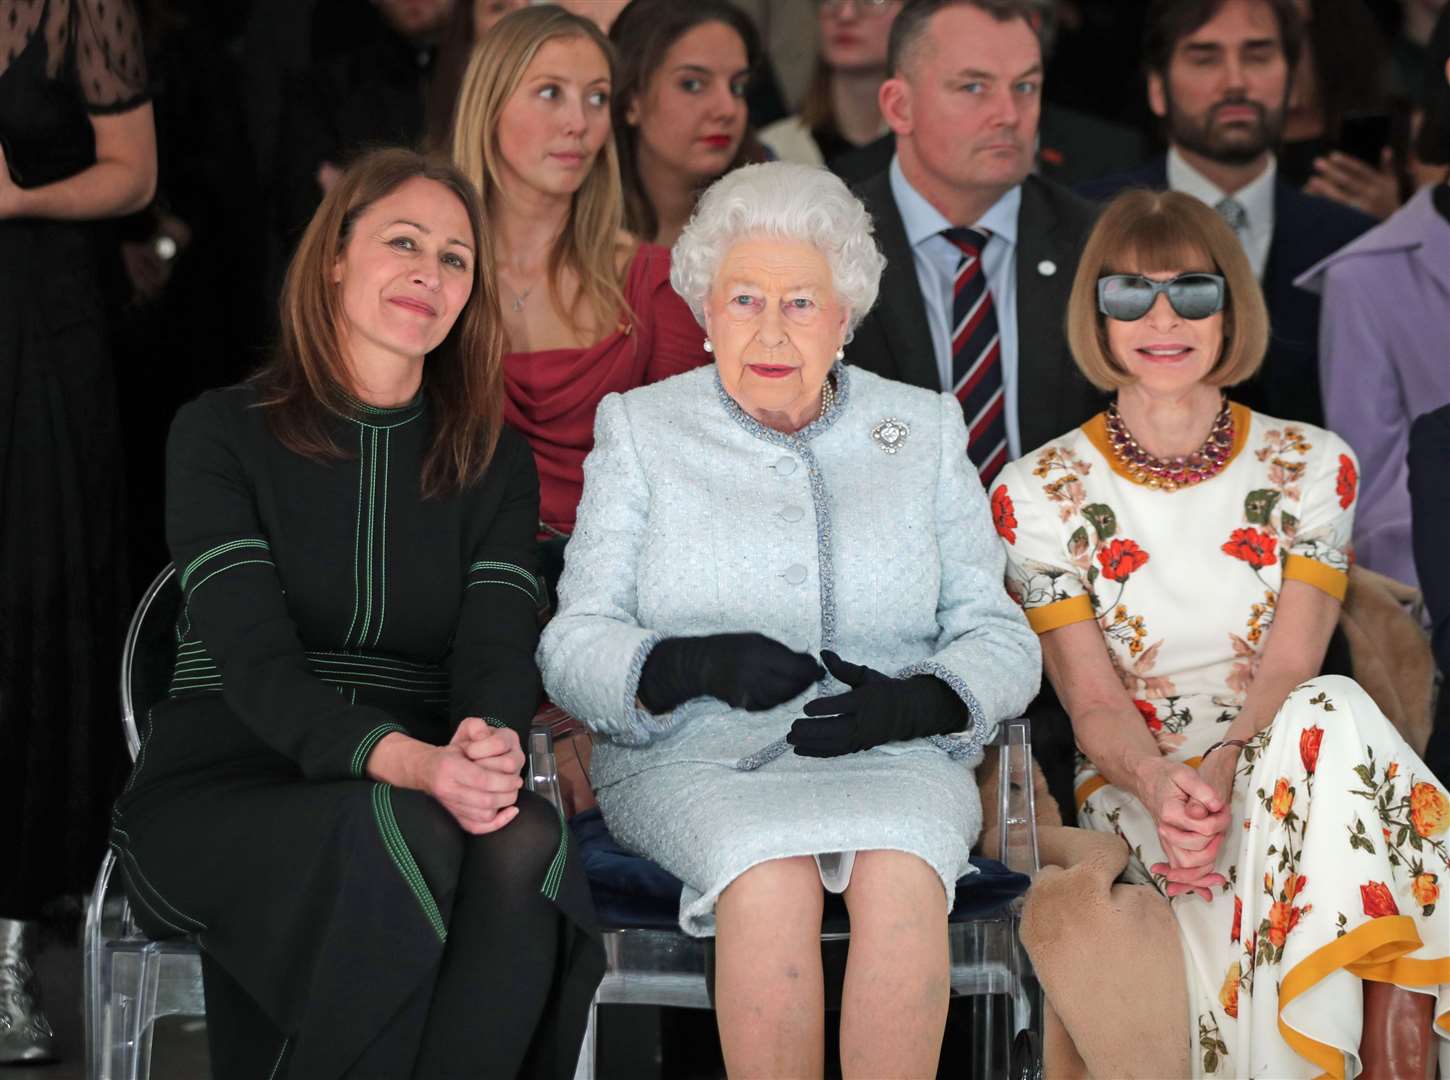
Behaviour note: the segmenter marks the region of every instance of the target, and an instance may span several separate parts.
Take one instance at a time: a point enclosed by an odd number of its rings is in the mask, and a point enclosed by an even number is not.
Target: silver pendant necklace
[[[523,311],[527,299],[533,290],[532,286],[516,294],[511,306],[514,312],[519,312]]]

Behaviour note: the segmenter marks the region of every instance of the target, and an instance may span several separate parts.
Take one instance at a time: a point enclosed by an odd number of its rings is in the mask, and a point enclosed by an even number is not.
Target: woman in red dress
[[[494,273],[499,283],[506,336],[507,421],[529,438],[541,482],[540,535],[545,573],[553,584],[562,568],[563,545],[574,526],[584,458],[592,447],[595,409],[601,397],[662,379],[707,362],[701,327],[669,285],[669,252],[625,232],[619,164],[611,132],[610,105],[614,74],[613,50],[593,23],[552,6],[519,10],[500,21],[473,54],[459,94],[452,137],[452,158],[482,191],[490,224]]]

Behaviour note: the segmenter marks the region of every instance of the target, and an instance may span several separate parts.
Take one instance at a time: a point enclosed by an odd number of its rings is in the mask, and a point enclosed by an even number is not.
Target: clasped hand
[[[1168,861],[1152,865],[1148,870],[1167,879],[1166,891],[1169,898],[1190,892],[1208,902],[1212,897],[1212,890],[1227,883],[1225,877],[1213,869],[1228,832],[1231,816],[1231,795],[1235,756],[1228,747],[1211,754],[1199,771],[1185,764],[1165,760],[1154,764],[1141,786],[1140,797],[1157,824],[1158,836]]]
[[[828,649],[821,653],[824,669],[814,658],[757,632],[666,638],[655,645],[643,665],[637,691],[641,705],[659,715],[696,696],[712,696],[728,704],[751,711],[768,709],[787,702],[829,673],[849,688],[845,693],[820,697],[803,706],[806,716],[796,721],[786,739],[800,756],[831,757],[860,751],[885,743],[964,729],[971,718],[965,705],[948,685],[930,674],[897,679],[865,666],[847,662]]]
[[[817,698],[803,706],[804,717],[796,720],[786,738],[798,755],[809,757],[833,757],[866,750],[885,743],[962,730],[971,719],[965,705],[948,685],[931,674],[898,679],[866,666],[847,662],[828,649],[820,654],[829,673],[850,689],[843,693]]]
[[[523,784],[521,774],[524,764],[524,756],[517,733],[509,728],[493,728],[480,718],[472,717],[463,720],[447,746],[435,747],[422,761],[418,786],[436,799],[468,833],[479,835],[499,830],[516,818],[518,793]]]

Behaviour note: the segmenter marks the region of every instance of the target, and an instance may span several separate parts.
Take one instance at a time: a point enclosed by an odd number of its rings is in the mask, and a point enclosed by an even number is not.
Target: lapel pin
[[[1037,270],[1040,276],[1051,277],[1057,272],[1057,265],[1052,260],[1044,259],[1037,264]]]

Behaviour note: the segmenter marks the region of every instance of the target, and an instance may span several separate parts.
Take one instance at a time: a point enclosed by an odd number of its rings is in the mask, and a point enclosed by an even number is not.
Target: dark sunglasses
[[[1188,272],[1165,281],[1156,281],[1141,275],[1129,274],[1107,275],[1099,278],[1097,285],[1098,309],[1104,315],[1117,321],[1135,321],[1145,316],[1153,306],[1159,293],[1166,293],[1171,306],[1180,317],[1191,320],[1200,320],[1222,311],[1226,301],[1225,279],[1221,275],[1202,272]]]

